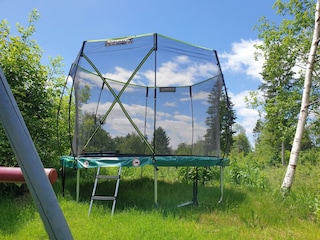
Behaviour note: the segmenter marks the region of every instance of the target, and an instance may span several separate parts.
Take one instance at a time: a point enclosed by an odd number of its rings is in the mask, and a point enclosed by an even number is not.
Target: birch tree
[[[290,158],[286,173],[282,184],[281,188],[284,192],[288,192],[291,188],[293,182],[295,171],[297,166],[299,151],[300,151],[302,138],[307,118],[310,99],[310,93],[312,82],[313,72],[316,56],[316,54],[319,42],[320,32],[320,13],[319,15],[320,7],[320,0],[318,0],[316,4],[315,18],[314,31],[308,59],[306,66],[304,84],[300,112],[299,116],[295,135],[290,155]]]
[[[314,24],[315,0],[290,0],[288,1],[276,0],[273,7],[282,20],[276,22],[270,21],[262,16],[259,21],[259,25],[255,26],[259,33],[259,38],[263,41],[257,46],[258,51],[256,56],[263,58],[264,62],[262,73],[263,80],[257,91],[252,91],[248,97],[248,102],[250,106],[256,109],[261,113],[259,121],[259,137],[255,147],[255,151],[258,155],[263,156],[265,163],[270,164],[278,165],[281,157],[283,166],[286,166],[288,159],[285,159],[285,151],[290,151],[292,147],[292,141],[294,137],[301,107],[301,96],[303,92],[305,75],[305,68],[310,50],[310,45],[314,30]],[[315,75],[311,91],[312,101],[320,99],[320,92],[319,75]],[[320,105],[318,100],[309,110],[314,112],[313,117],[309,117],[307,121],[309,127],[312,125],[317,126],[320,118],[314,117]],[[317,132],[310,133],[310,127],[309,132],[305,131],[303,135],[304,140],[310,139],[312,135],[317,136]],[[311,149],[313,145],[303,141],[301,146],[301,150]],[[319,65],[315,65],[314,71],[319,71]]]

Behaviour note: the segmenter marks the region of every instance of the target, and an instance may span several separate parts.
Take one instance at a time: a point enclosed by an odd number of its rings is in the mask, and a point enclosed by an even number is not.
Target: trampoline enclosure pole
[[[80,190],[80,170],[81,169],[77,168],[77,175],[76,190],[76,202],[79,202]]]
[[[221,203],[223,199],[224,195],[223,197],[224,191],[223,193],[224,178],[224,166],[220,166],[220,198],[218,202],[219,203]]]
[[[154,197],[155,205],[158,206],[158,196],[157,181],[157,168],[155,165],[154,170]]]
[[[10,143],[18,163],[21,169],[28,187],[44,225],[47,233],[50,239],[66,239],[64,240],[73,239],[67,223],[61,210],[54,192],[48,178],[45,173],[44,168],[24,121],[8,83],[0,67],[0,119],[7,137]]]

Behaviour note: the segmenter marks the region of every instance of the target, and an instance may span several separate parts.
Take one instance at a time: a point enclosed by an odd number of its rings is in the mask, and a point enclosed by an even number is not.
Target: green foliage
[[[277,0],[274,5],[278,15],[283,17],[282,21],[278,26],[273,22],[269,22],[265,17],[261,17],[259,24],[256,28],[259,32],[259,38],[264,42],[256,47],[259,51],[256,56],[265,59],[262,73],[263,81],[256,92],[251,94],[248,98],[250,106],[259,110],[260,113],[265,113],[257,126],[255,133],[258,133],[257,144],[256,148],[266,148],[273,153],[272,162],[275,163],[281,159],[281,149],[284,145],[284,150],[290,150],[300,109],[301,96],[303,88],[304,76],[304,66],[306,65],[307,57],[313,33],[315,4],[313,0],[305,0],[301,1],[295,0],[285,1]],[[319,99],[319,74],[315,73],[319,71],[319,64],[316,63],[312,89],[311,93],[312,99]],[[308,124],[316,127],[319,118],[313,114],[309,114]],[[315,102],[311,109],[314,113],[318,107],[319,102]],[[309,136],[317,136],[317,132],[312,132],[308,131]],[[307,144],[302,145],[309,148],[313,145]],[[259,94],[262,98],[258,98]]]
[[[197,181],[201,182],[202,186],[203,185],[215,179],[219,176],[217,168],[203,167],[180,167],[178,172],[179,178],[190,183],[197,179]]]
[[[255,161],[255,160],[252,155],[252,154],[246,157],[244,157],[244,153],[240,154],[238,154],[237,157],[233,158],[228,169],[228,178],[229,176],[231,182],[238,185],[249,188],[250,189],[263,189],[267,188],[268,184],[266,179],[262,172],[261,166],[262,165]]]
[[[320,149],[318,148],[311,148],[313,149],[308,149],[300,152],[299,158],[299,162],[303,164],[309,164],[313,166],[317,166],[315,165],[319,164]]]
[[[59,105],[57,108],[57,142],[59,150],[59,155],[61,156],[70,154],[70,148],[72,141],[73,132],[74,126],[74,121],[71,120],[75,118],[75,105],[71,103],[69,105],[69,98],[63,94],[62,94]]]
[[[119,137],[115,139],[115,144],[118,151],[119,149],[120,153],[135,154],[151,154],[149,153],[147,148],[146,145],[137,134],[133,133],[129,134],[128,133],[126,137]]]
[[[208,127],[204,136],[205,139],[204,152],[205,155],[217,155],[216,151],[221,149],[223,153],[227,154],[230,152],[230,148],[232,144],[232,138],[233,132],[231,128],[236,118],[234,109],[231,100],[227,96],[225,92],[221,91],[221,96],[217,96],[216,91],[216,85],[213,89],[209,95],[208,102],[209,105],[206,113],[207,113],[206,121],[205,122]],[[221,124],[217,129],[217,120]],[[221,144],[217,145],[218,141]]]
[[[238,153],[239,153],[243,152],[246,156],[251,150],[251,147],[248,139],[246,135],[244,134],[239,134],[233,137],[233,139],[234,143],[233,144],[232,150],[233,150]]]
[[[192,153],[192,146],[188,144],[184,143],[180,143],[182,144],[179,144],[175,152],[176,155],[191,155]]]
[[[61,58],[59,57],[50,59],[50,63],[47,67],[41,64],[41,60],[43,52],[35,40],[31,39],[35,31],[35,23],[39,18],[39,13],[34,9],[29,16],[29,24],[27,28],[17,23],[17,26],[19,35],[15,36],[11,35],[7,20],[0,21],[0,65],[6,77],[35,145],[42,160],[45,166],[55,166],[58,164],[57,157],[59,153],[58,145],[56,139],[56,114],[58,107],[62,83]],[[1,127],[0,132],[0,138],[1,142],[0,149],[0,165],[13,166],[17,164],[12,151]]]
[[[94,114],[92,113],[84,113],[83,119],[78,130],[79,139],[86,140],[91,140],[86,147],[86,151],[92,152],[107,151],[115,150],[115,144],[109,133],[102,128],[98,119],[96,119]],[[83,142],[78,145],[83,146],[87,143]],[[92,135],[96,128],[98,129],[94,135]]]
[[[262,134],[259,137],[259,141],[256,145],[254,152],[256,158],[259,163],[267,165],[272,165],[276,166],[281,165],[281,143],[275,144],[270,144],[270,141],[273,141],[275,137],[269,132],[264,129]],[[317,152],[316,148],[312,142],[310,138],[310,133],[307,129],[304,133],[301,144],[301,153],[299,156],[300,161],[305,162],[300,158],[304,158],[303,156],[309,152]],[[285,164],[289,160],[291,148],[291,143],[287,143],[284,147],[285,147]],[[318,161],[315,157],[313,161]],[[310,158],[308,161],[312,161]]]
[[[242,153],[245,155],[249,154],[251,151],[251,147],[248,139],[246,135],[245,130],[240,124],[235,124],[235,128],[234,126],[235,132],[236,133],[233,137],[233,144],[231,150],[232,154],[235,155],[241,153]]]
[[[221,150],[224,154],[228,155],[230,153],[232,146],[234,142],[233,136],[235,133],[235,131],[233,131],[232,127],[235,123],[236,118],[236,114],[234,109],[234,105],[229,97],[229,99],[228,100],[226,95],[223,91],[222,93],[219,106],[220,120],[220,142]]]
[[[165,131],[162,127],[158,127],[155,131],[154,133],[154,137],[151,142],[151,145],[154,146],[155,150],[154,148],[156,154],[171,154],[172,152],[171,148],[169,146],[170,142],[170,138],[167,135]]]

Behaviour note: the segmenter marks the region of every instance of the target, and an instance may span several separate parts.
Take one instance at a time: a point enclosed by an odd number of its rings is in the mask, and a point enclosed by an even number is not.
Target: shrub
[[[228,172],[227,177],[229,177],[230,182],[236,184],[240,185],[245,186],[252,189],[256,188],[263,189],[267,187],[267,180],[265,176],[263,175],[261,170],[262,166],[255,162],[251,157],[251,155],[245,157],[240,160],[235,159],[231,161],[230,166],[226,168]]]
[[[188,182],[193,181],[197,178],[197,180],[201,182],[203,185],[208,182],[212,180],[217,176],[218,176],[218,168],[202,167],[181,167],[180,169],[179,167],[179,172],[178,174],[180,179],[184,180]]]

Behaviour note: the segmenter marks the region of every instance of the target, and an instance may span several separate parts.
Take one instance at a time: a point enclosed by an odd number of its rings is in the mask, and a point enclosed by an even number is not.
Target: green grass
[[[320,239],[319,223],[320,211],[320,172],[319,167],[302,166],[298,168],[293,188],[289,196],[283,198],[279,191],[280,186],[285,169],[281,168],[267,168],[259,173],[266,180],[265,188],[256,188],[244,185],[238,185],[233,183],[226,167],[225,197],[222,204],[218,204],[219,196],[219,187],[217,179],[204,186],[199,185],[198,194],[199,206],[192,205],[178,208],[176,205],[192,200],[192,184],[180,181],[176,177],[176,168],[160,169],[158,187],[158,207],[154,206],[152,170],[148,169],[144,170],[142,178],[140,171],[131,169],[125,170],[122,176],[115,215],[111,217],[111,202],[95,202],[90,216],[88,216],[89,201],[92,188],[94,175],[93,171],[82,172],[80,203],[75,202],[75,172],[69,171],[65,196],[62,198],[60,182],[56,183],[54,187],[60,205],[75,239],[200,239]],[[0,239],[48,239],[39,215],[36,210],[29,194],[15,198],[0,198]],[[98,190],[112,189],[115,185],[107,182],[99,185]]]

